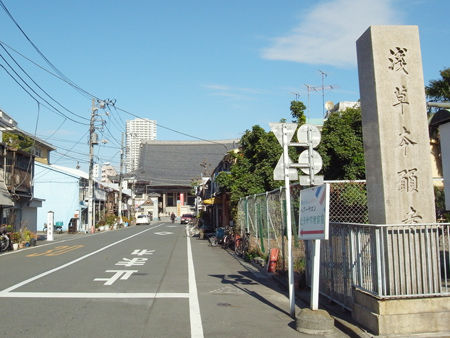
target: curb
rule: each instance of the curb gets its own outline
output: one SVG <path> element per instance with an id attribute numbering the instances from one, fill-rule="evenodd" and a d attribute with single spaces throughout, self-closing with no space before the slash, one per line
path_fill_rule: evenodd
<path id="1" fill-rule="evenodd" d="M 335 327 L 344 333 L 352 337 L 368 338 L 374 336 L 370 334 L 355 324 L 349 321 L 336 311 L 333 307 L 328 305 L 330 301 L 326 298 L 320 295 L 319 296 L 319 307 L 327 311 L 332 318 L 333 318 Z M 296 297 L 296 300 L 300 301 L 305 307 L 310 307 L 309 291 L 301 292 L 297 289 L 295 293 Z M 277 275 L 271 274 L 272 277 L 283 289 L 288 290 L 286 282 Z M 341 309 L 343 308 L 339 306 Z"/>

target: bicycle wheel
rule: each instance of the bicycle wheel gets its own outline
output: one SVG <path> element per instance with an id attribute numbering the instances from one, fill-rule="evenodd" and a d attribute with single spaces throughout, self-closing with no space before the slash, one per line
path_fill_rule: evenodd
<path id="1" fill-rule="evenodd" d="M 0 238 L 0 252 L 6 251 L 8 249 L 9 245 L 9 238 L 7 236 L 3 235 Z"/>
<path id="2" fill-rule="evenodd" d="M 242 239 L 241 237 L 237 237 L 235 240 L 234 246 L 235 254 L 239 256 L 242 256 Z"/>
<path id="3" fill-rule="evenodd" d="M 218 245 L 218 241 L 216 236 L 212 236 L 210 238 L 209 237 L 210 245 L 214 247 Z"/>
<path id="4" fill-rule="evenodd" d="M 247 252 L 248 252 L 249 248 L 249 241 L 248 236 L 244 236 L 243 240 L 242 238 L 242 243 L 241 247 L 242 245 L 241 251 L 242 249 L 242 255 Z"/>

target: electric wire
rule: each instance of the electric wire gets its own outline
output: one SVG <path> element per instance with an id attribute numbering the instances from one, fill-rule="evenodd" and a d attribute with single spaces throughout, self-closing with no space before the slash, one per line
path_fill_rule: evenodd
<path id="1" fill-rule="evenodd" d="M 77 88 L 88 94 L 90 98 L 94 98 L 101 101 L 98 97 L 90 93 L 78 86 L 76 86 L 72 83 L 45 68 L 26 56 L 22 53 L 10 46 L 6 43 L 0 40 L 0 43 L 16 53 L 33 64 L 51 75 L 68 84 L 77 89 Z M 222 143 L 202 138 L 180 131 L 163 125 L 157 122 L 156 125 L 162 128 L 187 137 L 211 143 L 219 144 L 223 146 L 228 150 L 228 148 Z M 131 112 L 130 112 L 122 108 L 118 107 L 114 104 L 113 107 L 117 112 L 120 111 L 136 118 L 144 118 Z M 118 114 L 119 118 L 122 119 L 120 114 Z"/>
<path id="2" fill-rule="evenodd" d="M 12 15 L 2 0 L 0 0 L 0 5 L 6 13 L 10 19 L 11 19 L 27 40 L 51 68 L 69 83 L 71 83 L 73 86 L 75 88 L 80 92 L 88 95 L 92 97 L 92 95 L 77 85 L 60 71 L 57 67 L 53 65 L 53 64 L 41 51 L 34 43 L 25 32 L 21 27 L 19 24 Z"/>
<path id="3" fill-rule="evenodd" d="M 185 136 L 203 141 L 210 143 L 218 144 L 223 146 L 228 150 L 227 146 L 225 144 L 218 142 L 202 138 L 189 134 L 179 131 L 169 127 L 163 125 L 155 121 L 155 124 L 160 127 Z M 116 106 L 116 109 L 128 114 L 134 117 L 139 118 L 143 118 L 126 110 L 122 108 Z"/>
<path id="4" fill-rule="evenodd" d="M 12 47 L 8 44 L 3 41 L 0 40 L 0 44 L 11 50 L 34 65 L 44 71 L 56 78 L 64 82 L 72 87 L 72 88 L 81 90 L 82 91 L 90 98 L 95 98 L 96 100 L 100 100 L 99 98 L 78 86 L 77 86 L 58 75 L 50 71 L 22 53 Z"/>
<path id="5" fill-rule="evenodd" d="M 8 55 L 12 60 L 21 70 L 36 86 L 52 100 L 69 113 L 70 113 L 75 116 L 85 120 L 89 120 L 89 118 L 83 116 L 75 113 L 70 110 L 59 102 L 59 101 L 54 98 L 37 83 L 36 82 L 23 68 L 7 50 L 3 45 L 0 45 L 1 47 Z M 4 59 L 2 54 L 0 52 L 0 54 L 3 60 Z"/>
<path id="6" fill-rule="evenodd" d="M 66 115 L 56 108 L 45 99 L 41 96 L 25 81 L 23 79 L 6 60 L 0 52 L 0 57 L 8 66 L 14 73 L 24 84 L 26 86 L 38 97 L 43 101 L 49 106 L 53 109 L 51 109 L 46 106 L 49 110 L 55 112 L 55 113 L 68 119 L 75 123 L 82 125 L 89 125 L 89 124 L 77 121 Z M 0 65 L 17 84 L 24 90 L 36 101 L 39 101 L 28 92 L 17 80 L 4 66 L 5 65 L 0 64 Z"/>
<path id="7" fill-rule="evenodd" d="M 47 137 L 43 139 L 46 141 L 48 140 L 59 131 L 67 120 L 67 118 L 64 118 L 60 125 L 48 136 L 45 136 Z"/>
<path id="8" fill-rule="evenodd" d="M 27 174 L 31 174 L 31 170 L 32 166 L 31 165 L 34 159 L 34 157 L 31 151 L 34 151 L 34 149 L 36 142 L 36 136 L 40 115 L 40 104 L 37 100 L 37 115 L 35 125 L 34 135 L 29 158 L 27 168 L 26 170 Z M 17 188 L 21 187 L 23 183 L 28 179 L 27 175 L 24 175 L 22 181 L 16 185 L 14 186 L 13 190 L 14 194 Z M 30 199 L 33 198 L 32 193 Z"/>

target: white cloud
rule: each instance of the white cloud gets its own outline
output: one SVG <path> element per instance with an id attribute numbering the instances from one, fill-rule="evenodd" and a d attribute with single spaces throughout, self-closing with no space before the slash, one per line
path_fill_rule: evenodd
<path id="1" fill-rule="evenodd" d="M 314 7 L 301 18 L 301 22 L 287 35 L 275 38 L 271 46 L 263 50 L 262 55 L 265 59 L 291 61 L 310 64 L 323 64 L 337 66 L 348 66 L 356 64 L 356 41 L 370 25 L 402 24 L 402 16 L 393 9 L 393 0 L 333 0 L 320 3 Z"/>
<path id="2" fill-rule="evenodd" d="M 264 91 L 259 89 L 248 88 L 234 87 L 226 85 L 218 84 L 209 84 L 202 86 L 210 90 L 212 95 L 226 97 L 236 99 L 252 99 L 251 95 L 255 95 L 264 94 Z"/>

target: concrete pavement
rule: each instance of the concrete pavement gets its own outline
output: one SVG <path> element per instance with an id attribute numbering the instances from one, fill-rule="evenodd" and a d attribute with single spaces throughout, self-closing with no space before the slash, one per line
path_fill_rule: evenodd
<path id="1" fill-rule="evenodd" d="M 126 255 L 128 248 L 142 248 L 149 244 L 159 255 L 154 255 L 148 268 L 126 282 L 127 289 L 115 291 L 128 292 L 132 290 L 141 291 L 174 292 L 179 295 L 187 289 L 187 274 L 189 278 L 189 296 L 192 292 L 191 283 L 195 284 L 195 293 L 198 300 L 198 318 L 202 324 L 201 333 L 206 337 L 253 336 L 268 337 L 280 336 L 287 337 L 310 337 L 295 330 L 295 322 L 289 315 L 289 304 L 287 294 L 272 277 L 253 266 L 237 258 L 231 253 L 219 247 L 210 247 L 207 241 L 194 238 L 187 239 L 188 249 L 186 256 L 186 239 L 182 240 L 184 225 L 165 223 L 158 230 L 152 231 L 129 240 L 130 244 L 115 246 L 113 251 L 104 251 L 72 266 L 79 271 L 83 271 L 82 275 L 76 274 L 76 284 L 70 282 L 75 271 L 71 268 L 62 270 L 22 287 L 18 291 L 58 291 L 70 299 L 73 292 L 84 292 L 89 284 L 91 291 L 103 292 L 102 283 L 92 282 L 93 277 L 101 277 L 113 262 Z M 168 319 L 167 314 L 171 314 L 170 318 L 174 321 L 170 332 L 177 332 L 177 336 L 185 336 L 189 321 L 185 311 L 191 306 L 183 299 L 155 299 L 151 301 L 93 301 L 99 311 L 95 314 L 105 313 L 104 324 L 111 322 L 107 320 L 118 315 L 140 326 L 147 315 L 144 332 L 151 332 L 151 336 L 167 336 L 167 331 L 162 324 Z M 26 261 L 21 256 L 31 254 L 33 250 L 9 257 L 27 267 L 22 271 L 16 271 L 8 278 L 2 281 L 5 287 L 27 278 L 26 275 L 36 275 L 45 270 L 43 264 L 61 265 L 70 260 L 90 252 L 103 243 L 107 244 L 111 237 L 119 239 L 148 228 L 141 226 L 104 233 L 88 234 L 56 234 L 54 242 L 38 241 L 38 247 L 48 246 L 49 248 L 61 246 L 73 247 L 81 243 L 80 248 L 51 258 L 39 255 Z M 107 332 L 117 336 L 118 331 L 111 331 L 110 327 L 89 322 L 88 329 L 71 325 L 71 334 L 93 330 Z M 77 314 L 75 307 L 93 303 L 77 300 L 64 302 L 66 311 L 79 320 L 86 317 Z M 125 318 L 124 313 L 109 307 L 108 303 L 129 307 L 130 311 L 138 307 L 141 314 Z M 46 299 L 50 313 L 56 314 L 58 307 L 63 304 L 58 300 Z M 38 309 L 40 303 L 28 300 L 24 309 L 30 315 Z M 192 274 L 187 272 L 190 268 L 186 262 L 192 261 L 195 274 L 194 282 L 190 280 Z M 328 336 L 345 337 L 344 333 L 336 329 Z M 64 329 L 62 325 L 53 325 L 55 334 Z M 300 300 L 297 304 L 297 312 L 305 306 Z M 153 235 L 155 231 L 173 235 L 165 236 Z M 129 332 L 138 332 L 134 326 Z M 191 309 L 191 328 L 193 322 Z M 188 256 L 191 251 L 192 260 Z M 145 285 L 139 282 L 145 280 Z"/>

